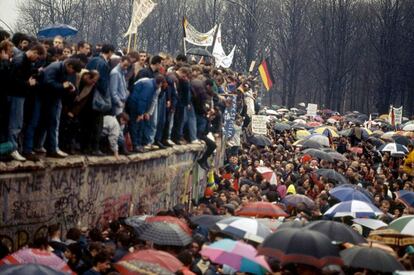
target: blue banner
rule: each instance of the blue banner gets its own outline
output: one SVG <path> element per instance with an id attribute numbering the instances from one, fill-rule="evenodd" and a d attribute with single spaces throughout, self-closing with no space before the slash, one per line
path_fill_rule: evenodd
<path id="1" fill-rule="evenodd" d="M 224 134 L 226 138 L 230 138 L 235 135 L 234 123 L 236 118 L 237 110 L 237 97 L 232 95 L 231 100 L 231 105 L 227 107 L 224 113 Z"/>

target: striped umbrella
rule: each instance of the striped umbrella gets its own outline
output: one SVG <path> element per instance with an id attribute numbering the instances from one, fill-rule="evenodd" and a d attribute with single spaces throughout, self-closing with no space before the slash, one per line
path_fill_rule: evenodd
<path id="1" fill-rule="evenodd" d="M 329 191 L 330 195 L 336 198 L 340 201 L 349 201 L 356 200 L 363 201 L 368 203 L 372 203 L 371 199 L 357 189 L 352 187 L 346 187 L 338 186 Z"/>
<path id="2" fill-rule="evenodd" d="M 407 216 L 403 216 L 391 222 L 388 228 L 391 229 L 393 229 L 401 233 L 405 234 L 414 235 L 414 215 L 405 215 Z"/>
<path id="3" fill-rule="evenodd" d="M 267 167 L 261 166 L 256 168 L 256 171 L 262 175 L 264 179 L 265 179 L 271 184 L 275 185 L 277 184 L 276 179 L 276 175 L 272 169 Z"/>
<path id="4" fill-rule="evenodd" d="M 275 204 L 268 202 L 249 202 L 249 203 L 241 208 L 236 214 L 238 216 L 244 216 L 262 218 L 269 217 L 273 218 L 282 217 L 287 217 L 288 215 L 287 213 L 283 211 L 280 207 Z"/>
<path id="5" fill-rule="evenodd" d="M 326 211 L 324 215 L 331 218 L 338 217 L 351 216 L 355 218 L 372 217 L 377 216 L 383 214 L 382 211 L 375 206 L 366 202 L 357 200 L 350 201 L 346 201 L 336 204 Z"/>
<path id="6" fill-rule="evenodd" d="M 264 274 L 268 271 L 270 271 L 270 268 L 265 259 L 264 256 L 257 256 L 257 252 L 255 248 L 248 244 L 244 243 L 240 241 L 236 241 L 228 239 L 223 239 L 204 247 L 200 252 L 201 255 L 207 257 L 212 261 L 219 264 L 224 264 L 229 266 L 238 271 L 250 273 L 255 274 Z"/>
<path id="7" fill-rule="evenodd" d="M 396 192 L 397 198 L 397 199 L 404 203 L 407 207 L 414 207 L 414 192 L 406 191 L 407 190 L 403 190 Z"/>
<path id="8" fill-rule="evenodd" d="M 49 267 L 55 270 L 60 271 L 65 273 L 74 274 L 71 270 L 69 266 L 60 258 L 53 253 L 47 251 L 31 248 L 23 248 L 11 254 L 0 260 L 0 266 L 3 265 L 26 264 L 31 263 L 44 265 Z"/>
<path id="9" fill-rule="evenodd" d="M 271 230 L 263 224 L 257 220 L 249 218 L 235 217 L 231 217 L 220 221 L 215 224 L 220 228 L 223 233 L 226 233 L 237 238 L 241 238 L 250 240 L 255 242 L 260 243 L 269 235 L 271 234 Z"/>

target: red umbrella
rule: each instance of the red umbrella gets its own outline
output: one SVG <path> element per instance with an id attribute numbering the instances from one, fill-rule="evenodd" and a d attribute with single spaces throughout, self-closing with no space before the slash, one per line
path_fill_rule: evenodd
<path id="1" fill-rule="evenodd" d="M 123 274 L 137 274 L 130 272 L 134 269 L 128 267 L 128 265 L 136 265 L 137 262 L 142 263 L 146 263 L 156 265 L 171 272 L 176 272 L 182 268 L 183 264 L 177 259 L 172 255 L 166 252 L 152 249 L 148 249 L 146 250 L 142 250 L 131 253 L 129 253 L 119 260 L 115 265 L 118 270 Z M 124 272 L 126 270 L 130 273 Z"/>
<path id="2" fill-rule="evenodd" d="M 12 254 L 11 254 L 0 260 L 0 265 L 9 264 L 7 265 L 22 264 L 26 264 L 31 263 L 44 265 L 58 271 L 64 272 L 68 274 L 75 274 L 65 262 L 60 258 L 53 253 L 43 250 L 28 248 L 24 248 L 19 250 Z"/>
<path id="3" fill-rule="evenodd" d="M 172 223 L 178 225 L 180 228 L 191 236 L 192 235 L 192 231 L 188 225 L 183 221 L 176 217 L 170 216 L 152 216 L 154 217 L 149 217 L 145 220 L 147 223 L 160 222 Z"/>
<path id="4" fill-rule="evenodd" d="M 274 172 L 271 168 L 265 167 L 257 167 L 256 170 L 258 172 L 262 175 L 264 179 L 265 179 L 271 184 L 275 185 L 277 184 L 276 180 L 276 176 Z"/>
<path id="5" fill-rule="evenodd" d="M 237 216 L 261 217 L 286 217 L 289 215 L 285 212 L 278 206 L 269 202 L 250 202 L 236 213 Z"/>
<path id="6" fill-rule="evenodd" d="M 323 124 L 322 123 L 315 121 L 311 121 L 313 122 L 308 122 L 306 125 L 310 127 L 319 127 Z"/>

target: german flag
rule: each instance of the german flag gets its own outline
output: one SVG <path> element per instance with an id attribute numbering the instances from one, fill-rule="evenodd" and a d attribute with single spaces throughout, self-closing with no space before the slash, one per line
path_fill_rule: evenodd
<path id="1" fill-rule="evenodd" d="M 264 59 L 261 63 L 258 68 L 259 72 L 265 87 L 268 92 L 272 87 L 274 83 L 274 81 L 273 77 L 271 73 L 271 68 L 270 68 L 266 59 Z"/>

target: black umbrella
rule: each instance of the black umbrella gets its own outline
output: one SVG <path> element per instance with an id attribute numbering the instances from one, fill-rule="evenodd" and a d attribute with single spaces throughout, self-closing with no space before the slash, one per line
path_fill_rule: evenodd
<path id="1" fill-rule="evenodd" d="M 404 266 L 393 256 L 389 254 L 385 251 L 379 248 L 354 246 L 354 247 L 341 251 L 340 254 L 346 266 L 356 268 L 360 268 L 367 269 L 372 271 L 387 272 L 391 273 L 397 271 L 405 270 Z"/>
<path id="2" fill-rule="evenodd" d="M 258 254 L 276 258 L 283 265 L 291 263 L 296 263 L 310 265 L 320 269 L 328 265 L 342 265 L 343 262 L 339 255 L 339 251 L 338 247 L 332 244 L 330 239 L 323 234 L 316 231 L 299 228 L 287 228 L 279 230 L 267 237 L 258 249 Z"/>
<path id="3" fill-rule="evenodd" d="M 347 179 L 344 176 L 333 169 L 319 169 L 315 172 L 320 176 L 323 176 L 325 179 L 334 181 L 338 184 L 345 184 L 349 183 Z"/>
<path id="4" fill-rule="evenodd" d="M 252 135 L 254 136 L 250 136 L 248 139 L 249 142 L 257 146 L 265 147 L 266 146 L 271 146 L 272 144 L 271 140 L 268 138 L 264 136 L 260 135 Z"/>
<path id="5" fill-rule="evenodd" d="M 272 128 L 276 131 L 281 132 L 291 130 L 292 127 L 290 125 L 283 123 L 276 123 L 274 127 Z"/>
<path id="6" fill-rule="evenodd" d="M 55 270 L 47 266 L 38 264 L 31 264 L 27 263 L 29 264 L 22 264 L 4 265 L 0 266 L 0 274 L 11 275 L 31 274 L 32 275 L 62 275 L 67 274 L 56 270 Z"/>
<path id="7" fill-rule="evenodd" d="M 327 152 L 329 156 L 330 155 L 334 160 L 345 162 L 349 160 L 343 155 L 335 151 L 331 152 Z"/>
<path id="8" fill-rule="evenodd" d="M 317 149 L 314 149 L 310 148 L 312 149 L 307 149 L 302 152 L 305 154 L 307 154 L 315 158 L 317 158 L 321 160 L 324 160 L 329 162 L 333 162 L 334 160 L 332 156 L 325 152 Z"/>
<path id="9" fill-rule="evenodd" d="M 394 143 L 400 144 L 406 146 L 407 146 L 412 143 L 411 142 L 409 138 L 405 136 L 397 135 L 395 135 L 391 138 L 396 142 Z"/>
<path id="10" fill-rule="evenodd" d="M 133 229 L 137 235 L 141 234 L 145 228 L 145 216 L 133 216 L 125 219 L 124 222 L 125 224 L 133 228 Z"/>
<path id="11" fill-rule="evenodd" d="M 367 241 L 354 230 L 350 227 L 340 222 L 324 220 L 316 221 L 310 223 L 305 226 L 306 229 L 313 230 L 320 232 L 324 234 L 334 242 L 346 242 L 355 244 L 364 243 Z"/>
<path id="12" fill-rule="evenodd" d="M 385 144 L 386 143 L 382 140 L 378 138 L 372 136 L 367 139 L 367 142 L 373 145 L 377 148 L 378 148 Z"/>
<path id="13" fill-rule="evenodd" d="M 310 127 L 304 124 L 298 123 L 296 123 L 292 125 L 291 128 L 296 130 L 305 129 L 310 129 L 313 127 Z"/>
<path id="14" fill-rule="evenodd" d="M 200 215 L 198 216 L 194 216 L 190 218 L 190 219 L 193 224 L 208 228 L 209 229 L 215 227 L 216 223 L 224 218 L 223 216 L 211 215 Z"/>
<path id="15" fill-rule="evenodd" d="M 310 140 L 304 140 L 303 142 L 299 142 L 298 145 L 302 145 L 300 146 L 304 149 L 312 148 L 315 149 L 319 149 L 323 146 L 318 143 L 314 141 Z"/>
<path id="16" fill-rule="evenodd" d="M 208 51 L 202 48 L 192 48 L 186 51 L 187 55 L 203 56 L 206 57 L 212 57 L 211 53 Z"/>
<path id="17" fill-rule="evenodd" d="M 303 228 L 306 224 L 305 222 L 301 221 L 293 220 L 295 221 L 289 221 L 284 223 L 280 225 L 277 229 L 278 230 L 289 228 Z"/>
<path id="18" fill-rule="evenodd" d="M 139 235 L 139 239 L 153 242 L 153 243 L 158 245 L 181 246 L 185 246 L 191 243 L 192 239 L 179 225 L 171 223 L 163 222 L 155 222 L 151 223 L 147 223 L 145 224 L 141 234 Z"/>

